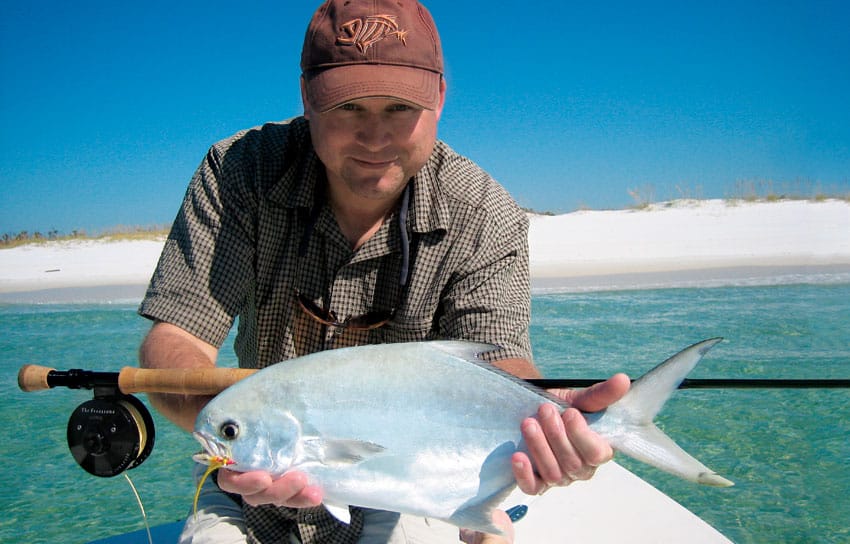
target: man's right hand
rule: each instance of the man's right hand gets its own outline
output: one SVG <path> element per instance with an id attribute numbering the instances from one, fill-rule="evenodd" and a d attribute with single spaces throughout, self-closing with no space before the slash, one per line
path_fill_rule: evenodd
<path id="1" fill-rule="evenodd" d="M 296 508 L 318 507 L 322 503 L 323 497 L 321 487 L 309 484 L 307 476 L 303 473 L 298 471 L 290 471 L 275 480 L 268 472 L 259 471 L 239 472 L 223 469 L 218 472 L 217 478 L 219 487 L 225 492 L 239 494 L 248 505 L 256 506 L 267 504 Z"/>

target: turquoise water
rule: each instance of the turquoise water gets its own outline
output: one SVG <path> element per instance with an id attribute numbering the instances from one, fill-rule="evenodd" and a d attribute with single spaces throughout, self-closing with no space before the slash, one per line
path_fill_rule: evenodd
<path id="1" fill-rule="evenodd" d="M 836 284 L 700 288 L 534 295 L 532 335 L 536 361 L 547 377 L 603 377 L 619 370 L 636 377 L 688 344 L 717 335 L 727 339 L 712 350 L 692 377 L 850 378 L 850 284 Z M 847 542 L 850 538 L 846 520 L 850 519 L 850 471 L 850 390 L 762 391 L 705 390 L 678 392 L 661 413 L 660 425 L 686 449 L 738 485 L 728 489 L 701 488 L 620 457 L 619 461 L 685 505 L 737 542 Z M 134 304 L 91 305 L 0 305 L 0 413 L 6 429 L 0 448 L 5 468 L 0 474 L 1 542 L 17 541 L 25 533 L 27 542 L 82 542 L 143 527 L 138 506 L 127 482 L 122 478 L 93 478 L 76 465 L 65 444 L 66 421 L 75 407 L 91 397 L 87 391 L 57 390 L 24 394 L 17 389 L 16 373 L 27 362 L 63 369 L 78 368 L 113 370 L 136 363 L 136 349 L 149 324 L 135 315 Z M 186 515 L 191 503 L 190 456 L 198 448 L 193 440 L 154 414 L 158 432 L 154 452 L 144 464 L 130 472 L 152 524 L 174 521 Z M 234 362 L 227 348 L 225 364 Z"/>

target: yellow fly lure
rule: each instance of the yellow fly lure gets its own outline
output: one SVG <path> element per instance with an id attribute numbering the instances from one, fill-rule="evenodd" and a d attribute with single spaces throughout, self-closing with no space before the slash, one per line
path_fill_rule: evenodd
<path id="1" fill-rule="evenodd" d="M 193 456 L 194 461 L 209 465 L 199 482 L 193 500 L 193 512 L 196 517 L 197 513 L 197 507 L 201 490 L 206 479 L 215 471 L 221 468 L 236 464 L 236 462 L 226 456 L 216 455 L 210 455 L 206 453 L 200 453 Z"/>

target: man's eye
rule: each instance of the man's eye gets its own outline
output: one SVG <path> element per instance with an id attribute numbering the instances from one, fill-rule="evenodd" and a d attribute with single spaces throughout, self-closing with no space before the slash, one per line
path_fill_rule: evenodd
<path id="1" fill-rule="evenodd" d="M 356 105 L 352 103 L 346 103 L 339 106 L 339 109 L 346 111 L 355 111 L 358 109 Z"/>

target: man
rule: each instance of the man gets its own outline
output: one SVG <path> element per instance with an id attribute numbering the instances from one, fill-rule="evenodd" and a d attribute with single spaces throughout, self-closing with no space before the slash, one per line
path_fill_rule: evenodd
<path id="1" fill-rule="evenodd" d="M 139 312 L 155 322 L 140 350 L 140 365 L 151 368 L 211 367 L 234 320 L 240 318 L 235 346 L 240 366 L 259 368 L 311 352 L 358 344 L 454 338 L 488 342 L 501 347 L 488 356 L 495 365 L 524 378 L 539 375 L 531 362 L 527 218 L 501 187 L 482 170 L 435 138 L 446 90 L 439 37 L 429 12 L 416 2 L 330 0 L 317 10 L 307 30 L 301 59 L 304 117 L 251 129 L 213 146 L 194 176 Z M 340 524 L 321 507 L 322 491 L 294 470 L 275 480 L 263 472 L 236 473 L 224 470 L 203 491 L 198 515 L 189 519 L 182 538 L 187 542 L 369 542 L 458 541 L 457 528 L 387 512 L 353 508 L 351 525 Z M 560 415 L 550 406 L 522 424 L 531 457 L 515 454 L 514 473 L 521 488 L 529 494 L 588 477 L 613 455 L 609 446 L 589 429 L 574 409 Z M 208 397 L 150 395 L 153 405 L 175 423 L 189 431 Z M 628 381 L 620 376 L 593 390 L 561 393 L 582 410 L 600 410 L 624 394 Z M 488 542 L 487 535 L 463 533 L 466 541 Z M 496 522 L 510 525 L 502 514 Z"/>

